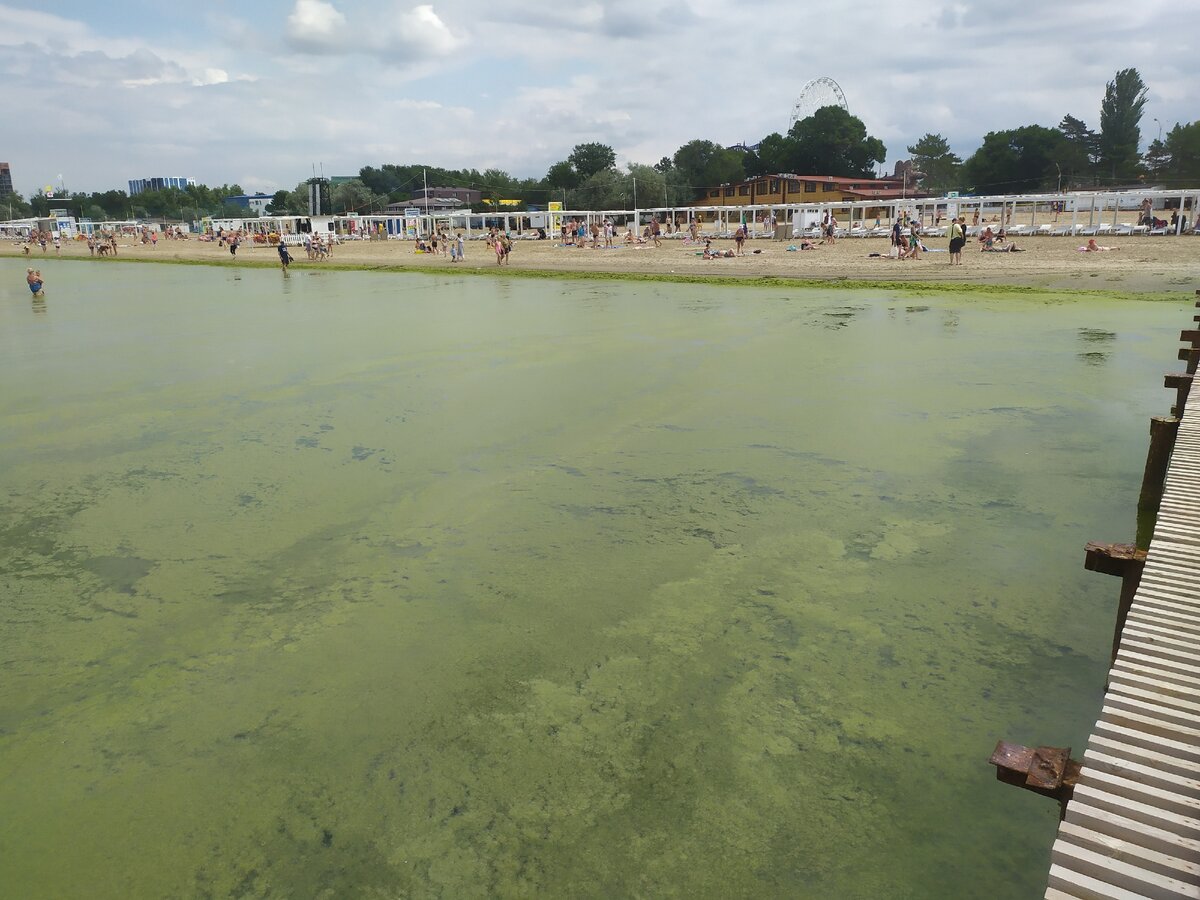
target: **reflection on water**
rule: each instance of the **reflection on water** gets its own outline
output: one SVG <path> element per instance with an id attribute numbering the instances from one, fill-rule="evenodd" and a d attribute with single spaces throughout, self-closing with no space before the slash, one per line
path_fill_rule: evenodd
<path id="1" fill-rule="evenodd" d="M 0 772 L 0 878 L 13 896 L 483 896 L 1033 897 L 1042 890 L 1056 818 L 1053 804 L 997 784 L 986 762 L 996 739 L 1080 745 L 1098 710 L 1116 591 L 1080 567 L 1080 547 L 1131 521 L 1147 416 L 1162 410 L 1158 376 L 1171 354 L 1184 304 L 1037 302 L 1014 297 L 937 298 L 918 308 L 890 295 L 662 285 L 405 277 L 344 273 L 283 279 L 274 271 L 75 264 L 55 267 L 55 317 L 36 326 L 15 289 L 0 291 Z M 1081 322 L 1112 334 L 1103 368 L 1074 366 Z"/>
<path id="2" fill-rule="evenodd" d="M 1105 363 L 1109 360 L 1111 350 L 1109 346 L 1117 337 L 1116 333 L 1102 329 L 1088 327 L 1078 328 L 1078 340 L 1086 348 L 1077 353 L 1077 358 L 1088 365 L 1097 366 Z"/>

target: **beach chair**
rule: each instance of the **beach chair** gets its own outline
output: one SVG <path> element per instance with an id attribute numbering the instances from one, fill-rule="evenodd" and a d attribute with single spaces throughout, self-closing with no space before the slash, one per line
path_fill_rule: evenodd
<path id="1" fill-rule="evenodd" d="M 1111 231 L 1112 234 L 1118 236 L 1128 236 L 1132 235 L 1134 226 L 1129 223 L 1120 223 L 1115 229 Z"/>
<path id="2" fill-rule="evenodd" d="M 1147 235 L 1153 233 L 1153 230 L 1148 225 L 1136 225 L 1131 228 L 1131 233 L 1135 235 Z"/>
<path id="3" fill-rule="evenodd" d="M 1098 226 L 1094 225 L 1080 225 L 1076 234 L 1083 236 L 1095 236 L 1098 232 Z"/>
<path id="4" fill-rule="evenodd" d="M 1100 223 L 1096 228 L 1096 235 L 1111 235 L 1113 232 L 1113 226 L 1108 223 Z"/>
<path id="5" fill-rule="evenodd" d="M 1037 236 L 1051 236 L 1053 233 L 1054 226 L 1048 223 L 1040 226 L 1032 233 Z"/>
<path id="6" fill-rule="evenodd" d="M 1017 225 L 1006 229 L 1006 236 L 1017 236 L 1024 237 L 1029 236 L 1033 233 L 1031 227 L 1027 225 Z"/>
<path id="7" fill-rule="evenodd" d="M 1169 233 L 1168 229 L 1164 227 L 1148 229 L 1147 234 L 1153 236 L 1164 236 Z M 1147 228 L 1147 226 L 1138 226 L 1142 228 Z"/>

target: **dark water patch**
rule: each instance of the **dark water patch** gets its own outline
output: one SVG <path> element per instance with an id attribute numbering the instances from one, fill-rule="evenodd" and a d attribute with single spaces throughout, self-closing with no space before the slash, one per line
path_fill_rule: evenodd
<path id="1" fill-rule="evenodd" d="M 822 312 L 819 321 L 823 327 L 832 329 L 846 327 L 854 320 L 865 311 L 866 307 L 844 307 Z"/>
<path id="2" fill-rule="evenodd" d="M 1108 343 L 1114 341 L 1118 335 L 1115 332 L 1093 328 L 1080 328 L 1078 331 L 1078 337 L 1080 341 L 1087 343 Z"/>
<path id="3" fill-rule="evenodd" d="M 722 480 L 737 485 L 741 491 L 754 496 L 782 496 L 786 492 L 782 490 L 761 482 L 756 477 L 735 472 L 722 472 L 717 477 Z"/>
<path id="4" fill-rule="evenodd" d="M 1077 358 L 1084 363 L 1090 366 L 1099 366 L 1103 365 L 1109 360 L 1110 354 L 1103 352 L 1092 351 L 1090 352 L 1082 352 L 1077 354 Z"/>
<path id="5" fill-rule="evenodd" d="M 584 477 L 584 472 L 577 468 L 571 466 L 560 464 L 550 464 L 549 468 L 556 469 L 565 473 L 573 477 Z"/>
<path id="6" fill-rule="evenodd" d="M 100 556 L 83 558 L 79 563 L 80 567 L 101 579 L 107 588 L 116 592 L 131 595 L 136 594 L 136 583 L 150 573 L 156 565 L 154 561 L 133 556 Z"/>
<path id="7" fill-rule="evenodd" d="M 782 455 L 793 459 L 811 461 L 831 466 L 844 467 L 848 465 L 847 460 L 834 458 L 814 451 L 801 450 L 772 444 L 753 443 L 747 445 L 747 449 L 763 449 L 772 450 Z"/>
<path id="8" fill-rule="evenodd" d="M 381 451 L 356 445 L 352 449 L 351 454 L 353 459 L 357 461 L 363 461 L 369 458 L 376 453 Z"/>

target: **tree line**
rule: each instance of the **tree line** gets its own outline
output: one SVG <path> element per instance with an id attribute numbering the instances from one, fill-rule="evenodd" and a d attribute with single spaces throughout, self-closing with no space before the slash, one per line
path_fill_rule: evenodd
<path id="1" fill-rule="evenodd" d="M 422 187 L 465 187 L 481 191 L 485 207 L 498 208 L 500 200 L 517 200 L 522 208 L 560 200 L 567 209 L 612 209 L 684 205 L 702 196 L 706 189 L 763 175 L 785 173 L 830 175 L 869 179 L 887 156 L 884 142 L 868 134 L 863 122 L 839 107 L 829 105 L 794 123 L 786 134 L 771 133 L 751 147 L 727 147 L 706 139 L 693 139 L 653 165 L 634 163 L 618 168 L 614 148 L 599 142 L 577 144 L 567 158 L 553 164 L 542 178 L 515 178 L 503 170 L 449 169 L 421 164 L 366 166 L 353 178 L 334 185 L 330 193 L 334 213 L 382 213 L 390 203 L 406 203 Z M 981 146 L 964 160 L 952 152 L 943 135 L 928 133 L 907 148 L 912 183 L 931 193 L 1004 194 L 1150 183 L 1183 187 L 1200 185 L 1200 121 L 1180 124 L 1151 141 L 1145 154 L 1139 153 L 1142 121 L 1148 90 L 1136 68 L 1119 70 L 1106 87 L 1098 112 L 1099 131 L 1069 113 L 1054 128 L 1036 124 L 985 134 Z M 248 211 L 227 199 L 243 191 L 237 184 L 213 188 L 202 186 L 146 192 L 131 198 L 122 191 L 68 195 L 82 215 L 91 219 L 241 217 Z M 309 186 L 303 181 L 295 189 L 276 191 L 266 209 L 270 213 L 307 214 Z M 45 215 L 51 204 L 63 198 L 37 195 L 27 202 L 18 195 L 9 195 L 13 216 Z"/>

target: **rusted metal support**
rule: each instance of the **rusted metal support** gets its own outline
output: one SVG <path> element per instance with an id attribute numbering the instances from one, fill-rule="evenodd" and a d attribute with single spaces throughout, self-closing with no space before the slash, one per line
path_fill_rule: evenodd
<path id="1" fill-rule="evenodd" d="M 1175 388 L 1177 392 L 1176 405 L 1172 407 L 1171 412 L 1172 416 L 1181 418 L 1185 408 L 1193 381 L 1194 375 L 1186 373 L 1167 373 L 1164 377 L 1164 386 L 1168 388 Z"/>
<path id="2" fill-rule="evenodd" d="M 1139 548 L 1148 549 L 1164 488 L 1166 475 L 1180 420 L 1174 417 L 1153 417 L 1151 421 L 1149 450 L 1139 498 L 1137 515 L 1138 521 L 1136 544 Z"/>
<path id="3" fill-rule="evenodd" d="M 1122 588 L 1117 611 L 1111 655 L 1111 659 L 1115 661 L 1127 617 L 1140 582 L 1147 555 L 1146 550 L 1129 543 L 1111 543 L 1089 542 L 1085 548 L 1085 569 L 1122 577 Z"/>
<path id="4" fill-rule="evenodd" d="M 1065 815 L 1067 804 L 1071 797 L 1082 767 L 1080 763 L 1070 758 L 1071 748 L 1040 747 L 1034 748 L 1000 740 L 989 760 L 996 768 L 997 780 L 1020 787 L 1058 800 L 1060 804 L 1060 821 Z"/>
<path id="5" fill-rule="evenodd" d="M 1188 374 L 1194 374 L 1200 361 L 1200 348 L 1194 347 L 1190 348 L 1180 348 L 1178 352 L 1178 359 L 1187 363 L 1186 370 Z"/>

